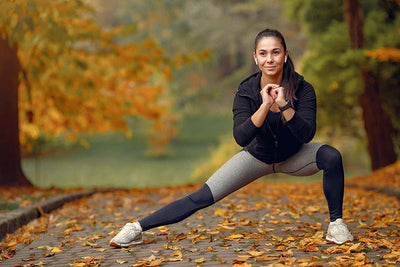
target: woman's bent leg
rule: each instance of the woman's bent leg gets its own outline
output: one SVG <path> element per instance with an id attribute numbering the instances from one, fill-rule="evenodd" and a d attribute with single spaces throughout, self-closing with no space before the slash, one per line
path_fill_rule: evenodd
<path id="1" fill-rule="evenodd" d="M 336 149 L 328 145 L 317 143 L 310 143 L 308 144 L 304 144 L 300 151 L 284 162 L 278 164 L 278 170 L 285 173 L 299 176 L 310 175 L 315 173 L 322 169 L 323 171 L 323 187 L 325 196 L 328 203 L 330 218 L 330 223 L 328 227 L 326 238 L 329 241 L 337 244 L 341 244 L 348 241 L 353 241 L 353 237 L 342 219 L 342 212 L 344 185 L 344 176 L 341 155 Z"/>
<path id="2" fill-rule="evenodd" d="M 342 159 L 340 152 L 334 148 L 328 145 L 323 145 L 318 151 L 316 156 L 318 167 L 319 168 L 324 170 L 323 175 L 323 187 L 325 196 L 327 200 L 330 214 L 330 219 L 332 222 L 339 218 L 342 218 L 342 211 L 344 191 L 344 172 L 343 168 Z"/>
<path id="3" fill-rule="evenodd" d="M 311 175 L 323 169 L 323 188 L 325 196 L 327 200 L 330 214 L 330 220 L 334 221 L 339 218 L 342 218 L 343 192 L 344 192 L 344 174 L 341 155 L 339 151 L 328 145 L 320 143 L 309 143 L 303 145 L 299 152 L 294 155 L 284 162 L 277 165 L 277 172 L 280 172 L 296 176 L 306 176 Z"/>
<path id="4" fill-rule="evenodd" d="M 206 182 L 201 189 L 191 194 L 169 204 L 165 206 L 143 219 L 139 221 L 143 231 L 160 226 L 178 222 L 188 217 L 198 210 L 207 207 L 258 178 L 272 172 L 272 166 L 262 162 L 255 158 L 246 151 L 242 150 L 235 155 L 215 172 Z"/>

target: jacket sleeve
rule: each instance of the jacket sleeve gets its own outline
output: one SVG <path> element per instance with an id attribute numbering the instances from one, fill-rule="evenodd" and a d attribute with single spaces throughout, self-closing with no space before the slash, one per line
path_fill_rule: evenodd
<path id="1" fill-rule="evenodd" d="M 311 84 L 307 83 L 303 89 L 302 92 L 298 97 L 297 108 L 296 106 L 295 114 L 292 119 L 287 122 L 287 126 L 300 142 L 307 143 L 311 141 L 315 134 L 316 130 L 316 111 L 317 107 L 316 102 L 316 95 L 314 89 Z"/>
<path id="2" fill-rule="evenodd" d="M 258 129 L 254 124 L 251 119 L 252 114 L 251 110 L 250 99 L 246 97 L 241 96 L 236 93 L 234 100 L 233 107 L 233 135 L 237 144 L 243 147 L 247 146 L 254 138 L 256 136 Z"/>

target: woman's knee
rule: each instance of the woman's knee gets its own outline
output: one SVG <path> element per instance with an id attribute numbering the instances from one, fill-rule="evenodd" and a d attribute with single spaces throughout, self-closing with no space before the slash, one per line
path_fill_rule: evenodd
<path id="1" fill-rule="evenodd" d="M 318 149 L 316 158 L 316 162 L 319 169 L 325 169 L 334 168 L 338 167 L 342 165 L 342 157 L 340 152 L 335 148 L 329 145 L 323 145 Z"/>
<path id="2" fill-rule="evenodd" d="M 210 205 L 214 203 L 214 199 L 211 191 L 208 185 L 206 184 L 204 184 L 199 190 L 194 192 L 187 196 L 195 203 L 198 204 L 206 205 Z"/>

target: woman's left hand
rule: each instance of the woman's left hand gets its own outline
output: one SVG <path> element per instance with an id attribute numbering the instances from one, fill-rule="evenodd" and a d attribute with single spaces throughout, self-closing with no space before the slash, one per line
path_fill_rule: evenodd
<path id="1" fill-rule="evenodd" d="M 287 101 L 286 102 L 284 88 L 282 87 L 278 87 L 276 88 L 271 90 L 270 92 L 271 96 L 274 100 L 274 101 L 278 106 L 282 106 L 286 105 Z"/>

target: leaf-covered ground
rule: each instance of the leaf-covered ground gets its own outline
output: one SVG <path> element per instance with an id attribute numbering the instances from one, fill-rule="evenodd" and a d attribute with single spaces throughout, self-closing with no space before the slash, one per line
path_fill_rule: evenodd
<path id="1" fill-rule="evenodd" d="M 386 167 L 376 171 L 371 175 L 365 175 L 349 179 L 348 182 L 351 183 L 356 184 L 360 186 L 364 186 L 380 188 L 381 189 L 385 187 L 392 188 L 400 188 L 400 161 L 398 161 Z"/>
<path id="2" fill-rule="evenodd" d="M 201 185 L 193 186 L 167 187 L 154 189 L 135 189 L 101 193 L 67 204 L 55 211 L 31 222 L 3 240 L 0 245 L 2 264 L 9 266 L 153 266 L 215 266 L 220 265 L 235 266 L 330 266 L 395 266 L 400 264 L 400 202 L 396 197 L 352 187 L 345 187 L 344 218 L 355 238 L 354 242 L 341 245 L 328 244 L 324 239 L 328 223 L 328 210 L 320 182 L 309 184 L 275 183 L 264 181 L 256 181 L 219 202 L 196 213 L 184 221 L 144 232 L 144 244 L 130 247 L 126 249 L 116 249 L 108 246 L 108 242 L 126 222 L 140 218 L 171 201 L 197 189 Z M 388 170 L 387 175 L 399 175 L 398 169 L 393 172 Z M 381 177 L 386 176 L 382 170 Z"/>

